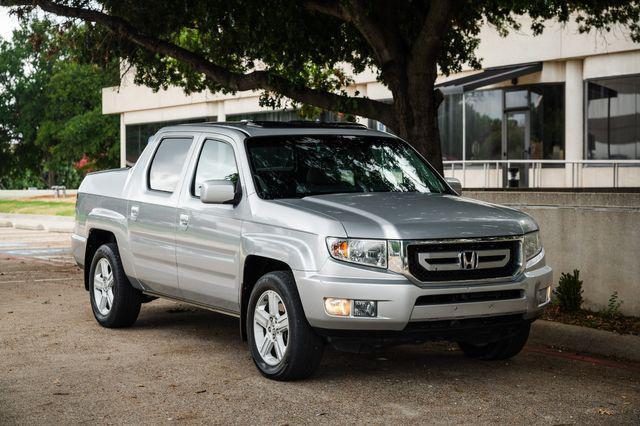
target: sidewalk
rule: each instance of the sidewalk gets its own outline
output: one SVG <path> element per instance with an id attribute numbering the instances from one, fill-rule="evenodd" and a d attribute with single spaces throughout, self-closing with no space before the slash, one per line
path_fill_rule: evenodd
<path id="1" fill-rule="evenodd" d="M 612 332 L 543 320 L 537 320 L 533 324 L 529 341 L 536 345 L 565 349 L 571 351 L 640 362 L 640 336 L 632 335 L 623 335 Z"/>
<path id="2" fill-rule="evenodd" d="M 18 229 L 35 230 L 45 230 L 51 232 L 71 233 L 73 231 L 74 223 L 74 217 L 21 214 L 16 214 L 0 213 L 0 228 L 6 227 L 10 227 Z"/>

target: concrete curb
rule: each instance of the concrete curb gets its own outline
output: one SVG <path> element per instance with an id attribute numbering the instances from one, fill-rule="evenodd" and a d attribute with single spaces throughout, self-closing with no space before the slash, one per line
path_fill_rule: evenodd
<path id="1" fill-rule="evenodd" d="M 640 336 L 628 335 L 622 335 L 612 332 L 542 320 L 538 320 L 533 323 L 529 342 L 539 345 L 559 347 L 573 351 L 617 358 L 640 362 Z"/>
<path id="2" fill-rule="evenodd" d="M 0 228 L 5 227 L 12 227 L 16 229 L 29 230 L 45 230 L 50 232 L 67 233 L 73 232 L 74 226 L 74 218 L 72 217 L 51 216 L 39 215 L 13 214 L 2 213 L 0 216 Z"/>
<path id="3" fill-rule="evenodd" d="M 18 222 L 20 223 L 14 223 L 14 229 L 33 230 L 44 230 L 44 226 L 42 224 L 38 223 Z"/>

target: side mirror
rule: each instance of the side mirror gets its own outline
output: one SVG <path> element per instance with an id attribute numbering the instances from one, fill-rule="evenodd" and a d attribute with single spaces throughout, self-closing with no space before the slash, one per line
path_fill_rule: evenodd
<path id="1" fill-rule="evenodd" d="M 236 200 L 235 184 L 233 182 L 226 180 L 208 180 L 201 183 L 200 198 L 201 202 L 211 204 L 222 204 L 231 203 Z"/>
<path id="2" fill-rule="evenodd" d="M 448 184 L 458 195 L 462 195 L 462 185 L 460 181 L 456 178 L 448 177 L 450 178 L 445 178 L 445 179 Z"/>

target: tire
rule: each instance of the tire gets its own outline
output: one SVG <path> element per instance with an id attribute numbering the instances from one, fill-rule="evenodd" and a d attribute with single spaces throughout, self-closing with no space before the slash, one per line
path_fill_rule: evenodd
<path id="1" fill-rule="evenodd" d="M 463 342 L 458 342 L 459 346 L 466 356 L 476 359 L 485 360 L 503 360 L 511 358 L 521 352 L 527 341 L 529 335 L 531 324 L 528 322 L 520 327 L 517 333 L 508 338 L 485 344 L 475 344 Z"/>
<path id="2" fill-rule="evenodd" d="M 305 317 L 298 293 L 294 278 L 290 272 L 279 271 L 268 273 L 261 277 L 254 286 L 248 304 L 246 328 L 252 358 L 261 373 L 267 378 L 280 381 L 300 380 L 310 377 L 316 370 L 321 360 L 324 347 L 323 339 L 315 333 Z M 288 328 L 285 332 L 282 319 L 285 313 Z M 277 306 L 274 313 L 271 306 Z M 255 311 L 257 305 L 260 312 Z"/>
<path id="3" fill-rule="evenodd" d="M 128 327 L 135 323 L 139 313 L 142 299 L 142 295 L 140 291 L 132 287 L 124 272 L 117 247 L 113 242 L 99 247 L 95 253 L 91 265 L 89 279 L 89 292 L 91 305 L 94 316 L 99 324 L 107 328 L 117 328 Z M 108 278 L 103 282 L 104 277 Z"/>

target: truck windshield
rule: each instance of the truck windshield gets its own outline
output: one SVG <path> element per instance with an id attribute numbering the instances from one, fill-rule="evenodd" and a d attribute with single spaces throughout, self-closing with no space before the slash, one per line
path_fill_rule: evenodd
<path id="1" fill-rule="evenodd" d="M 449 190 L 437 173 L 403 141 L 394 138 L 333 135 L 323 135 L 305 136 L 295 135 L 293 136 L 255 137 L 247 140 L 247 150 L 255 185 L 259 196 L 264 199 L 297 198 L 314 195 L 341 193 L 396 192 L 445 193 Z"/>

